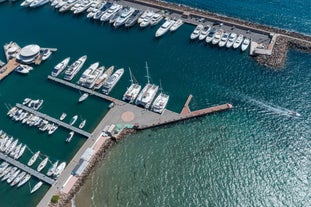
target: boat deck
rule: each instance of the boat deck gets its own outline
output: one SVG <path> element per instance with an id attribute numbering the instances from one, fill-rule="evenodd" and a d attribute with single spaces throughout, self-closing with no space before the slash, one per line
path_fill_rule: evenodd
<path id="1" fill-rule="evenodd" d="M 19 64 L 16 60 L 17 59 L 10 59 L 7 64 L 6 64 L 2 67 L 0 69 L 0 81 L 10 74 Z"/>
<path id="2" fill-rule="evenodd" d="M 56 119 L 45 114 L 37 111 L 33 109 L 18 103 L 16 105 L 17 107 L 33 114 L 56 124 L 70 130 L 75 132 L 81 135 L 82 135 L 87 138 L 90 137 L 91 134 L 90 133 L 78 128 L 63 122 L 58 119 Z"/>
<path id="3" fill-rule="evenodd" d="M 7 162 L 28 173 L 42 181 L 50 185 L 52 185 L 55 181 L 55 180 L 33 169 L 22 163 L 21 163 L 14 159 L 6 155 L 1 152 L 0 153 L 0 159 L 1 159 Z"/>

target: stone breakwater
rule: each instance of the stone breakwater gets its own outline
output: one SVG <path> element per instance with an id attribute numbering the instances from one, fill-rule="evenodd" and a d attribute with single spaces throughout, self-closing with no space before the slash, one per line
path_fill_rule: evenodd
<path id="1" fill-rule="evenodd" d="M 94 154 L 89 164 L 81 176 L 80 176 L 71 189 L 68 194 L 59 192 L 59 196 L 60 196 L 58 203 L 55 204 L 49 203 L 49 207 L 71 207 L 70 202 L 83 185 L 85 182 L 88 176 L 89 175 L 95 170 L 98 165 L 98 164 L 104 157 L 108 149 L 110 149 L 115 144 L 123 139 L 128 135 L 133 134 L 137 131 L 133 129 L 123 129 L 121 133 L 118 135 L 116 139 L 108 139 L 101 147 L 97 152 L 98 153 Z"/>
<path id="2" fill-rule="evenodd" d="M 254 32 L 265 34 L 278 34 L 276 42 L 272 50 L 272 55 L 259 55 L 254 57 L 256 61 L 260 64 L 266 66 L 274 68 L 278 68 L 283 66 L 285 62 L 287 52 L 289 48 L 298 49 L 298 50 L 311 53 L 311 36 L 299 33 L 294 31 L 290 31 L 270 26 L 252 22 L 232 17 L 230 17 L 214 13 L 208 11 L 190 7 L 186 5 L 173 3 L 157 0 L 128 0 L 126 1 L 142 4 L 160 9 L 185 15 L 189 17 L 202 18 L 212 21 L 217 22 L 221 22 L 227 25 L 242 28 L 249 31 Z"/>

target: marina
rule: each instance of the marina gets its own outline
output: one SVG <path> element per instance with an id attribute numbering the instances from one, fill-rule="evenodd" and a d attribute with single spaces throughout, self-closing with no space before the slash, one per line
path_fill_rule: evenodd
<path id="1" fill-rule="evenodd" d="M 46 183 L 50 185 L 52 185 L 55 181 L 54 179 L 50 178 L 43 174 L 23 164 L 0 152 L 0 159 L 1 159 L 22 170 L 41 180 Z"/>

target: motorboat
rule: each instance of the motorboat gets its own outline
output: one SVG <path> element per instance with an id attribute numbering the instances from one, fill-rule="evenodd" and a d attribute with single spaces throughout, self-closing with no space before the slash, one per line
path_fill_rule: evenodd
<path id="1" fill-rule="evenodd" d="M 85 118 L 79 125 L 80 130 L 81 129 L 85 126 L 86 122 Z"/>
<path id="2" fill-rule="evenodd" d="M 34 0 L 24 0 L 20 5 L 20 6 L 25 7 L 29 6 Z"/>
<path id="3" fill-rule="evenodd" d="M 154 13 L 155 14 L 151 17 L 150 24 L 151 26 L 155 26 L 157 24 L 164 18 L 162 14 L 159 12 L 158 12 Z"/>
<path id="4" fill-rule="evenodd" d="M 66 139 L 66 143 L 67 141 L 69 143 L 74 135 L 74 132 L 72 131 L 67 135 Z"/>
<path id="5" fill-rule="evenodd" d="M 106 10 L 100 18 L 101 21 L 109 21 L 109 20 L 112 16 L 114 14 L 118 12 L 123 6 L 118 4 L 113 3 L 110 7 L 110 8 Z"/>
<path id="6" fill-rule="evenodd" d="M 42 161 L 38 166 L 37 169 L 38 173 L 39 172 L 45 167 L 48 161 L 48 157 L 47 157 L 43 160 Z"/>
<path id="7" fill-rule="evenodd" d="M 159 88 L 160 87 L 154 84 L 151 84 L 149 80 L 150 79 L 149 75 L 147 61 L 146 63 L 147 79 L 147 83 L 140 93 L 139 94 L 135 102 L 136 105 L 139 105 L 144 107 L 145 108 L 149 108 Z"/>
<path id="8" fill-rule="evenodd" d="M 49 135 L 53 134 L 58 128 L 58 126 L 53 123 L 52 124 L 48 132 Z"/>
<path id="9" fill-rule="evenodd" d="M 41 181 L 39 181 L 31 190 L 30 192 L 31 194 L 35 192 L 42 186 L 43 182 Z"/>
<path id="10" fill-rule="evenodd" d="M 234 43 L 237 38 L 237 34 L 235 33 L 231 33 L 229 36 L 228 40 L 226 44 L 227 49 L 228 48 L 232 47 Z"/>
<path id="11" fill-rule="evenodd" d="M 121 11 L 120 17 L 119 15 L 118 17 L 113 24 L 114 27 L 118 27 L 124 24 L 127 19 L 134 13 L 135 9 L 131 7 L 124 7 Z"/>
<path id="12" fill-rule="evenodd" d="M 250 39 L 246 38 L 244 38 L 244 39 L 241 46 L 241 50 L 244 51 L 248 48 L 250 43 Z"/>
<path id="13" fill-rule="evenodd" d="M 70 57 L 68 57 L 66 58 L 56 65 L 53 69 L 51 73 L 52 76 L 55 77 L 59 75 L 67 66 L 70 60 Z"/>
<path id="14" fill-rule="evenodd" d="M 214 27 L 212 28 L 211 29 L 209 33 L 208 33 L 205 39 L 206 43 L 210 43 L 213 39 L 217 31 L 218 30 Z"/>
<path id="15" fill-rule="evenodd" d="M 131 16 L 125 21 L 125 27 L 130 27 L 134 25 L 135 24 L 142 13 L 143 12 L 139 10 L 135 10 Z"/>
<path id="16" fill-rule="evenodd" d="M 243 37 L 245 37 L 241 34 L 240 33 L 233 44 L 233 48 L 235 49 L 239 47 L 242 43 L 243 41 Z"/>
<path id="17" fill-rule="evenodd" d="M 92 64 L 83 72 L 83 73 L 78 81 L 78 84 L 83 85 L 85 84 L 89 76 L 91 76 L 92 72 L 98 68 L 99 64 L 99 62 L 97 62 Z"/>
<path id="18" fill-rule="evenodd" d="M 159 37 L 166 33 L 175 22 L 175 20 L 168 18 L 161 26 L 156 32 L 155 37 Z"/>
<path id="19" fill-rule="evenodd" d="M 162 114 L 165 109 L 169 99 L 169 95 L 165 94 L 161 92 L 157 97 L 153 103 L 151 107 L 151 110 L 157 113 L 158 113 Z"/>
<path id="20" fill-rule="evenodd" d="M 28 74 L 30 71 L 32 67 L 27 65 L 19 64 L 21 65 L 18 65 L 15 69 L 16 72 L 23 74 Z"/>
<path id="21" fill-rule="evenodd" d="M 297 112 L 289 110 L 288 113 L 290 115 L 296 116 L 299 117 L 301 116 L 301 114 Z"/>
<path id="22" fill-rule="evenodd" d="M 26 174 L 18 184 L 17 187 L 18 188 L 25 184 L 28 180 L 29 182 L 29 180 L 31 177 L 31 175 L 30 174 Z"/>
<path id="23" fill-rule="evenodd" d="M 22 103 L 24 105 L 28 104 L 31 100 L 30 98 L 25 98 Z"/>
<path id="24" fill-rule="evenodd" d="M 204 26 L 204 27 L 201 31 L 199 36 L 199 40 L 204 40 L 208 34 L 211 29 L 211 26 L 209 25 L 208 25 Z"/>
<path id="25" fill-rule="evenodd" d="M 78 119 L 78 115 L 74 115 L 71 119 L 69 123 L 69 125 L 73 125 L 77 120 Z"/>
<path id="26" fill-rule="evenodd" d="M 18 183 L 25 177 L 26 173 L 27 172 L 23 171 L 22 172 L 17 175 L 17 176 L 11 184 L 11 186 L 14 186 Z"/>
<path id="27" fill-rule="evenodd" d="M 95 82 L 94 89 L 100 89 L 108 78 L 110 77 L 114 70 L 114 66 L 109 67 L 100 77 L 99 75 L 99 77 Z"/>
<path id="28" fill-rule="evenodd" d="M 82 102 L 88 98 L 89 94 L 87 93 L 83 93 L 80 97 L 78 101 L 78 102 Z"/>
<path id="29" fill-rule="evenodd" d="M 73 7 L 77 1 L 78 0 L 69 0 L 67 1 L 66 1 L 64 5 L 59 9 L 59 12 L 64 12 L 71 9 L 71 7 Z"/>
<path id="30" fill-rule="evenodd" d="M 94 1 L 85 1 L 84 3 L 74 10 L 74 14 L 79 14 L 83 12 L 89 8 L 93 2 Z"/>
<path id="31" fill-rule="evenodd" d="M 220 46 L 218 47 L 222 47 L 225 46 L 227 42 L 229 37 L 229 33 L 225 32 L 222 37 L 218 44 Z"/>
<path id="32" fill-rule="evenodd" d="M 116 71 L 116 72 L 111 75 L 104 84 L 102 88 L 102 92 L 107 95 L 108 95 L 115 86 L 122 76 L 124 72 L 124 70 L 125 69 L 121 68 L 117 70 Z"/>
<path id="33" fill-rule="evenodd" d="M 113 14 L 111 16 L 109 19 L 109 23 L 113 25 L 117 18 L 122 14 L 122 10 L 123 8 L 119 10 Z"/>
<path id="34" fill-rule="evenodd" d="M 144 21 L 144 20 L 148 14 L 149 12 L 150 14 L 150 10 L 145 10 L 142 14 L 142 16 L 141 14 L 137 20 L 138 24 L 139 24 Z"/>
<path id="35" fill-rule="evenodd" d="M 66 113 L 62 113 L 62 114 L 59 119 L 62 121 L 63 120 L 64 120 L 67 115 Z"/>
<path id="36" fill-rule="evenodd" d="M 44 101 L 42 98 L 41 100 L 39 100 L 36 102 L 34 102 L 34 106 L 32 107 L 34 110 L 38 110 L 42 105 Z"/>
<path id="37" fill-rule="evenodd" d="M 224 30 L 223 29 L 219 29 L 219 31 L 218 29 L 214 36 L 212 40 L 212 44 L 215 45 L 219 43 L 224 33 Z"/>
<path id="38" fill-rule="evenodd" d="M 40 153 L 40 151 L 37 151 L 30 159 L 27 164 L 28 166 L 32 166 L 33 164 L 37 159 Z"/>
<path id="39" fill-rule="evenodd" d="M 59 161 L 57 161 L 54 163 L 53 164 L 49 169 L 47 173 L 47 176 L 52 176 L 54 173 L 57 167 Z"/>
<path id="40" fill-rule="evenodd" d="M 131 71 L 132 70 L 128 70 L 130 71 L 130 80 L 131 84 L 129 88 L 127 90 L 123 96 L 122 100 L 124 101 L 128 101 L 129 103 L 133 103 L 137 97 L 141 89 L 141 85 L 138 84 Z"/>
<path id="41" fill-rule="evenodd" d="M 50 1 L 48 0 L 34 0 L 34 2 L 33 0 L 29 6 L 30 7 L 34 8 L 37 7 L 42 6 Z"/>
<path id="42" fill-rule="evenodd" d="M 54 7 L 57 9 L 59 9 L 64 6 L 67 2 L 67 0 L 59 0 L 58 2 Z"/>
<path id="43" fill-rule="evenodd" d="M 90 88 L 94 87 L 95 84 L 97 79 L 103 74 L 104 69 L 103 65 L 102 67 L 100 67 L 92 71 L 92 72 L 87 78 L 84 84 L 84 87 Z"/>
<path id="44" fill-rule="evenodd" d="M 40 52 L 40 53 L 42 56 L 42 60 L 46 60 L 51 56 L 52 52 L 50 49 L 46 48 L 47 49 L 42 49 Z"/>
<path id="45" fill-rule="evenodd" d="M 81 57 L 77 60 L 71 65 L 68 68 L 65 72 L 65 74 L 64 79 L 70 81 L 73 79 L 76 74 L 77 74 L 84 64 L 87 58 L 87 56 L 85 55 Z"/>
<path id="46" fill-rule="evenodd" d="M 107 2 L 103 7 L 94 14 L 93 19 L 97 20 L 95 19 L 100 19 L 103 14 L 112 6 L 112 3 L 111 2 Z"/>
<path id="47" fill-rule="evenodd" d="M 54 176 L 57 177 L 62 173 L 66 166 L 66 162 L 62 162 L 56 169 L 54 172 Z"/>
<path id="48" fill-rule="evenodd" d="M 147 12 L 147 14 L 143 20 L 139 25 L 141 26 L 139 27 L 146 27 L 150 25 L 152 17 L 155 13 L 154 11 L 148 10 L 146 10 L 150 12 Z"/>
<path id="49" fill-rule="evenodd" d="M 8 116 L 11 117 L 13 116 L 18 109 L 15 105 L 14 107 L 11 108 L 7 113 Z M 29 101 L 30 101 L 30 100 L 29 99 Z M 26 104 L 27 104 L 27 103 L 26 102 Z"/>
<path id="50" fill-rule="evenodd" d="M 193 40 L 199 37 L 199 36 L 201 32 L 201 30 L 205 27 L 201 24 L 197 25 L 193 31 L 190 36 L 190 39 Z"/>
<path id="51" fill-rule="evenodd" d="M 174 24 L 170 27 L 170 31 L 172 32 L 176 31 L 179 27 L 183 25 L 185 23 L 181 20 L 183 19 L 177 19 Z"/>

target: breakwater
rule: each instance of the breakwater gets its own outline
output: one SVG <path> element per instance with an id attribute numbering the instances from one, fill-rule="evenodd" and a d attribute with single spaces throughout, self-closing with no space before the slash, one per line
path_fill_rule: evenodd
<path id="1" fill-rule="evenodd" d="M 255 54 L 254 58 L 259 64 L 273 68 L 278 68 L 283 66 L 286 60 L 286 55 L 289 48 L 296 49 L 305 52 L 311 53 L 311 36 L 296 32 L 257 23 L 251 22 L 244 20 L 232 17 L 230 17 L 218 14 L 181 4 L 176 4 L 168 2 L 156 0 L 157 1 L 145 0 L 128 0 L 126 1 L 142 4 L 160 9 L 169 11 L 171 13 L 176 13 L 181 14 L 184 18 L 185 22 L 189 23 L 193 21 L 187 21 L 187 19 L 197 18 L 198 19 L 203 18 L 210 21 L 221 23 L 234 27 L 241 28 L 256 33 L 270 35 L 270 36 L 277 35 L 275 42 L 268 45 L 264 45 L 265 49 L 273 50 L 271 55 L 262 54 L 264 55 Z"/>

